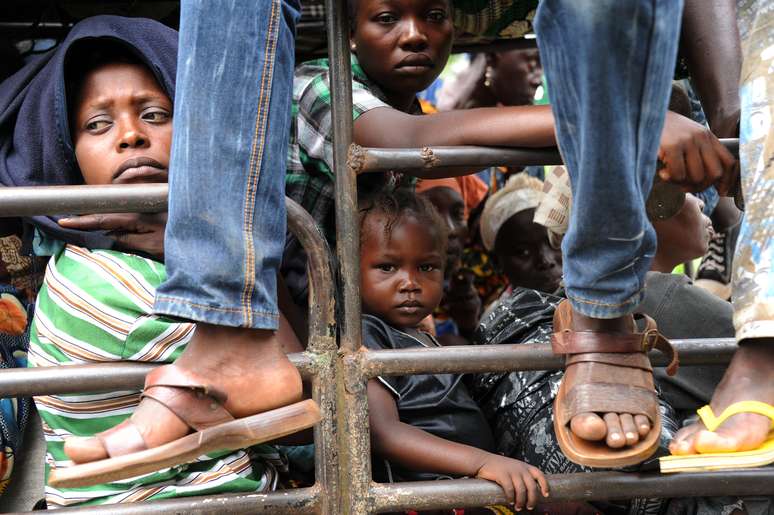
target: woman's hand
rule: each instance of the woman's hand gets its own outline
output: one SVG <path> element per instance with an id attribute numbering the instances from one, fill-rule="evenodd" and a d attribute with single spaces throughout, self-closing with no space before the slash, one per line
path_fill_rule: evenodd
<path id="1" fill-rule="evenodd" d="M 725 195 L 735 183 L 738 172 L 737 163 L 733 156 L 707 128 L 679 114 L 668 111 L 666 117 L 658 154 L 659 159 L 665 166 L 657 172 L 662 180 L 680 185 L 686 190 L 691 192 L 702 191 L 715 183 L 720 195 Z"/>
<path id="2" fill-rule="evenodd" d="M 538 485 L 544 498 L 549 496 L 549 490 L 547 482 L 542 472 L 535 467 L 514 459 L 491 453 L 487 453 L 484 461 L 476 473 L 477 478 L 493 481 L 502 487 L 509 502 L 514 503 L 518 512 L 526 506 L 528 510 L 533 510 L 539 501 L 538 492 Z"/>
<path id="3" fill-rule="evenodd" d="M 106 230 L 108 236 L 116 241 L 120 248 L 127 250 L 140 251 L 163 261 L 164 257 L 164 235 L 167 219 L 167 213 L 121 213 L 117 214 L 93 214 L 60 219 L 59 224 L 66 228 L 86 231 L 99 230 Z"/>

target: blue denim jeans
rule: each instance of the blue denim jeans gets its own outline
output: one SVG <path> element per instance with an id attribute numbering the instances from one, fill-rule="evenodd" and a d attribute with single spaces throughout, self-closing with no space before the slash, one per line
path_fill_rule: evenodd
<path id="1" fill-rule="evenodd" d="M 263 0 L 259 2 L 184 0 L 181 6 L 180 38 L 170 176 L 169 217 L 165 238 L 165 256 L 168 278 L 156 291 L 155 313 L 220 325 L 270 329 L 277 328 L 276 276 L 283 250 L 286 225 L 284 183 L 291 108 L 295 26 L 301 10 L 297 0 Z"/>
<path id="2" fill-rule="evenodd" d="M 632 312 L 642 299 L 645 277 L 655 253 L 656 237 L 644 208 L 655 175 L 657 152 L 669 98 L 676 57 L 682 9 L 682 0 L 542 0 L 539 5 L 535 27 L 556 123 L 559 147 L 571 179 L 573 198 L 569 228 L 562 245 L 566 291 L 574 309 L 581 314 L 596 318 L 614 318 Z"/>

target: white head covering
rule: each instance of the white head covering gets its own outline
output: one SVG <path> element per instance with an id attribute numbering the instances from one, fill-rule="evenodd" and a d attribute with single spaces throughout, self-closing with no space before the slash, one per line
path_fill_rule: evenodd
<path id="1" fill-rule="evenodd" d="M 498 191 L 487 200 L 481 217 L 480 230 L 483 243 L 487 250 L 493 250 L 497 234 L 504 223 L 516 213 L 538 207 L 543 197 L 543 182 L 525 173 L 518 173 L 509 179 L 503 188 Z"/>

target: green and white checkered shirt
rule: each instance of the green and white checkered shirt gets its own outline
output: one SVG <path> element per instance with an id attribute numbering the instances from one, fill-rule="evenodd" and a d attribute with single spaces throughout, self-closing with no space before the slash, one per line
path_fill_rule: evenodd
<path id="1" fill-rule="evenodd" d="M 286 181 L 286 194 L 305 208 L 319 224 L 329 242 L 335 241 L 334 199 L 334 188 L 331 96 L 329 84 L 329 59 L 320 59 L 301 64 L 296 70 L 294 79 L 291 130 Z M 380 107 L 390 107 L 384 94 L 367 76 L 353 54 L 351 59 L 352 71 L 353 120 L 372 109 Z M 388 174 L 370 174 L 362 178 L 370 182 L 378 180 L 383 184 L 396 179 Z M 422 114 L 417 100 L 409 114 Z M 363 180 L 358 180 L 359 186 L 364 186 Z"/>

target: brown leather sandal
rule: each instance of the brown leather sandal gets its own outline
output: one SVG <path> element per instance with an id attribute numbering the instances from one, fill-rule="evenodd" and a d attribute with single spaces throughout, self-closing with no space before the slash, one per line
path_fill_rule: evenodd
<path id="1" fill-rule="evenodd" d="M 585 331 L 575 332 L 571 330 L 572 310 L 569 301 L 565 300 L 557 308 L 554 315 L 553 353 L 566 355 L 566 371 L 554 403 L 554 429 L 560 448 L 571 461 L 585 466 L 612 468 L 637 464 L 651 456 L 658 447 L 661 430 L 661 417 L 652 375 L 652 369 L 647 353 L 654 348 L 667 354 L 671 360 L 666 372 L 673 376 L 678 367 L 677 353 L 666 339 L 659 333 L 652 318 L 645 316 L 646 329 L 638 333 L 632 316 L 632 334 L 620 334 Z M 647 436 L 636 444 L 617 449 L 611 448 L 604 441 L 592 441 L 581 439 L 573 434 L 569 425 L 574 416 L 587 412 L 604 413 L 625 413 L 646 415 L 651 423 L 651 429 Z M 647 371 L 647 378 L 639 374 L 632 374 L 632 369 Z M 567 372 L 574 366 L 572 385 L 567 378 Z"/>
<path id="2" fill-rule="evenodd" d="M 199 378 L 193 373 L 170 364 L 156 368 L 146 376 L 143 398 L 149 398 L 165 406 L 187 424 L 194 432 L 171 442 L 149 449 L 137 427 L 128 419 L 113 428 L 96 435 L 111 458 L 50 470 L 49 481 L 50 486 L 67 488 L 86 486 L 120 480 L 154 472 L 161 469 L 193 461 L 203 454 L 244 448 L 288 435 L 315 425 L 321 419 L 319 409 L 314 401 L 306 400 L 273 410 L 235 420 L 224 407 L 227 395 Z"/>

